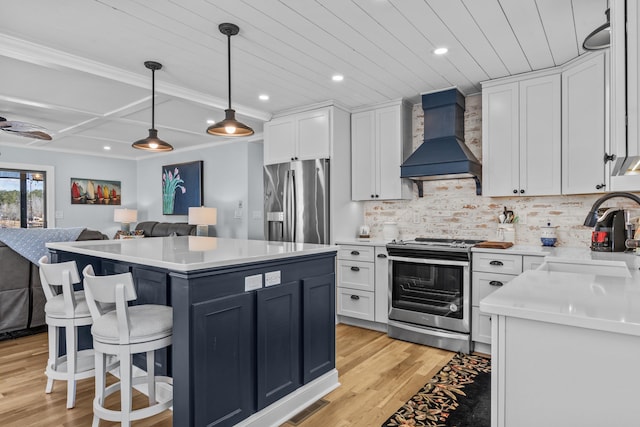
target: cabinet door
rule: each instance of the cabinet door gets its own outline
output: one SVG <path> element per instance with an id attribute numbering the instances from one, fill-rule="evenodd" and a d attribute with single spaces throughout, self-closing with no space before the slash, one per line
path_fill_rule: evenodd
<path id="1" fill-rule="evenodd" d="M 329 109 L 323 109 L 302 113 L 296 116 L 297 126 L 296 138 L 297 146 L 297 152 L 296 156 L 300 160 L 305 160 L 331 157 L 331 126 Z"/>
<path id="2" fill-rule="evenodd" d="M 381 246 L 375 248 L 375 312 L 375 321 L 386 324 L 388 323 L 388 313 L 389 309 L 388 305 L 389 297 L 389 262 L 386 247 Z"/>
<path id="3" fill-rule="evenodd" d="M 376 131 L 377 161 L 375 168 L 377 171 L 377 189 L 376 198 L 385 199 L 401 199 L 403 195 L 402 192 L 402 181 L 400 177 L 400 167 L 403 161 L 402 150 L 403 146 L 402 135 L 403 137 L 401 110 L 400 106 L 394 106 L 377 109 L 375 113 L 376 123 Z"/>
<path id="4" fill-rule="evenodd" d="M 290 117 L 274 119 L 264 124 L 264 165 L 281 163 L 291 161 L 296 156 L 295 143 L 295 136 L 294 119 Z"/>
<path id="5" fill-rule="evenodd" d="M 482 188 L 484 196 L 512 196 L 519 193 L 520 186 L 519 179 L 519 131 L 518 82 L 482 88 L 482 117 L 483 161 L 482 175 L 483 174 Z"/>
<path id="6" fill-rule="evenodd" d="M 375 115 L 374 111 L 359 112 L 351 115 L 351 128 L 352 138 L 351 142 L 352 166 L 352 200 L 370 200 L 375 198 L 376 191 L 376 173 L 375 166 L 377 158 L 375 144 Z"/>
<path id="7" fill-rule="evenodd" d="M 606 136 L 605 131 L 606 106 L 605 89 L 605 55 L 603 51 L 588 57 L 585 61 L 567 68 L 562 74 L 562 194 L 578 194 L 604 192 L 606 188 L 605 183 L 605 165 L 603 159 L 605 151 Z"/>
<path id="8" fill-rule="evenodd" d="M 335 288 L 335 274 L 329 274 L 302 280 L 302 290 L 303 310 L 302 325 L 303 347 L 302 370 L 303 384 L 306 384 L 335 368 L 335 303 L 336 299 Z"/>
<path id="9" fill-rule="evenodd" d="M 284 284 L 261 289 L 256 292 L 257 304 L 257 409 L 260 410 L 297 389 L 301 385 L 300 370 L 301 349 L 300 344 L 300 283 L 296 281 Z"/>
<path id="10" fill-rule="evenodd" d="M 243 293 L 195 304 L 192 306 L 193 340 L 193 368 L 191 374 L 193 382 L 193 401 L 195 417 L 194 424 L 198 426 L 231 426 L 246 418 L 255 410 L 255 362 L 254 358 L 255 344 L 255 293 Z"/>
<path id="11" fill-rule="evenodd" d="M 561 79 L 559 74 L 524 80 L 519 82 L 520 94 L 520 195 L 528 196 L 545 195 L 560 195 L 561 189 Z"/>

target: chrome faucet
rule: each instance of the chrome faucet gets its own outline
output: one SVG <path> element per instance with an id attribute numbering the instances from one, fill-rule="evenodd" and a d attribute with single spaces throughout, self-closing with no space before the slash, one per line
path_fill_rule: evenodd
<path id="1" fill-rule="evenodd" d="M 603 202 L 612 198 L 619 197 L 631 199 L 640 205 L 640 197 L 637 196 L 631 193 L 623 192 L 613 192 L 604 195 L 595 201 L 593 205 L 584 222 L 584 226 L 593 227 L 596 225 L 598 218 L 597 214 L 597 210 Z"/>

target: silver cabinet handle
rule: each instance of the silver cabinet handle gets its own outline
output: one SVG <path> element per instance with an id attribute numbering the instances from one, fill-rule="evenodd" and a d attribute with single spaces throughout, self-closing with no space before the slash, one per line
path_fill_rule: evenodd
<path id="1" fill-rule="evenodd" d="M 353 300 L 359 300 L 360 297 L 357 295 L 352 295 L 349 297 Z"/>
<path id="2" fill-rule="evenodd" d="M 387 255 L 385 254 L 378 254 L 377 257 L 380 258 L 387 258 Z"/>
<path id="3" fill-rule="evenodd" d="M 352 252 L 351 250 L 351 255 L 360 255 L 360 252 L 355 250 L 353 250 Z"/>
<path id="4" fill-rule="evenodd" d="M 497 281 L 491 281 L 488 283 L 492 286 L 503 286 L 503 282 Z"/>
<path id="5" fill-rule="evenodd" d="M 351 270 L 356 272 L 361 270 L 360 269 L 360 268 L 356 266 L 352 266 L 351 269 Z"/>
<path id="6" fill-rule="evenodd" d="M 502 266 L 504 265 L 503 262 L 495 260 L 493 262 L 492 260 L 489 264 L 493 266 Z"/>

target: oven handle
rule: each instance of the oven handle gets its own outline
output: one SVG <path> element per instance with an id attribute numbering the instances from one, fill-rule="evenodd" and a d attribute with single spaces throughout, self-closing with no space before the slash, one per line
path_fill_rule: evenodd
<path id="1" fill-rule="evenodd" d="M 388 256 L 389 261 L 397 261 L 414 263 L 425 264 L 446 265 L 461 266 L 465 267 L 470 265 L 468 261 L 440 260 L 429 259 L 419 258 L 402 257 L 392 256 Z"/>

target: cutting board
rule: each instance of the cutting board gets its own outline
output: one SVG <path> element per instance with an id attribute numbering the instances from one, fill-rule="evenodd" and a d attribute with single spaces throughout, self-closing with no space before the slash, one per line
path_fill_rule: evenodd
<path id="1" fill-rule="evenodd" d="M 512 242 L 511 242 L 489 241 L 479 243 L 474 246 L 480 248 L 505 249 L 506 249 L 514 245 L 513 244 Z"/>

